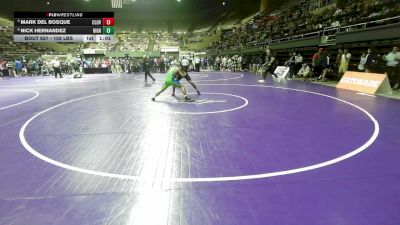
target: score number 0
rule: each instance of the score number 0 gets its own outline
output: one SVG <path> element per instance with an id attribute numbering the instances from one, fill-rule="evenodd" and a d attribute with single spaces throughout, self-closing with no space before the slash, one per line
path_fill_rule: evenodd
<path id="1" fill-rule="evenodd" d="M 115 21 L 114 18 L 103 18 L 103 26 L 114 26 Z"/>

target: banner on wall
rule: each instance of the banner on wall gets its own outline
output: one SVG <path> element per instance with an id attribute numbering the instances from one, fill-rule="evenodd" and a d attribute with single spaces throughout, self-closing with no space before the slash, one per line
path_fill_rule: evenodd
<path id="1" fill-rule="evenodd" d="M 160 52 L 164 53 L 171 52 L 179 52 L 179 47 L 161 47 L 160 50 Z"/>

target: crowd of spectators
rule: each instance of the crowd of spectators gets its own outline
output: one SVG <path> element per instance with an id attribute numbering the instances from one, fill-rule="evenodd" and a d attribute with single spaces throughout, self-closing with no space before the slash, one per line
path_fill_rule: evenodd
<path id="1" fill-rule="evenodd" d="M 222 30 L 220 41 L 211 44 L 210 49 L 214 50 L 237 50 L 255 43 L 268 43 L 274 40 L 291 36 L 313 32 L 320 32 L 328 28 L 339 27 L 392 17 L 400 15 L 400 2 L 396 0 L 363 0 L 348 2 L 342 6 L 336 4 L 334 0 L 313 0 L 309 1 L 297 0 L 297 4 L 293 7 L 272 11 L 261 12 L 244 25 L 234 27 L 230 29 Z M 200 42 L 213 31 L 210 30 L 193 34 L 167 33 L 147 33 L 123 32 L 116 34 L 115 43 L 87 43 L 79 45 L 76 54 L 86 48 L 103 49 L 110 51 L 158 51 L 163 47 L 180 46 L 184 44 Z M 51 63 L 40 58 L 30 59 L 11 57 L 4 61 L 6 53 L 20 55 L 48 52 L 49 50 L 42 46 L 31 43 L 14 43 L 12 39 L 12 27 L 0 27 L 0 47 L 3 56 L 0 62 L 1 70 L 11 75 L 44 74 L 51 73 Z M 289 78 L 298 76 L 307 77 L 312 77 L 317 80 L 325 80 L 329 74 L 334 74 L 339 78 L 350 67 L 350 60 L 354 60 L 354 55 L 345 49 L 337 52 L 334 57 L 328 51 L 322 51 L 313 55 L 311 64 L 303 60 L 300 54 L 292 53 L 287 57 L 287 61 L 279 63 L 290 67 Z M 248 56 L 243 55 L 208 57 L 199 58 L 201 68 L 226 71 L 242 71 L 246 69 L 255 72 L 259 72 L 266 59 L 262 54 Z M 69 72 L 74 70 L 75 64 L 79 64 L 84 68 L 107 68 L 114 73 L 141 71 L 142 59 L 124 58 L 107 58 L 103 57 L 83 59 L 79 62 L 69 61 L 61 61 L 62 72 Z M 171 57 L 159 57 L 151 60 L 154 72 L 162 72 L 172 65 L 179 64 L 178 60 Z M 360 62 L 357 69 L 361 71 L 374 71 L 376 68 L 369 66 L 372 50 L 370 49 L 360 56 Z M 375 61 L 383 65 L 394 55 L 388 52 L 389 58 L 385 55 L 374 56 Z M 394 84 L 398 84 L 396 69 L 387 72 Z M 395 53 L 394 60 L 398 62 L 397 53 Z M 391 66 L 385 65 L 389 71 Z M 337 59 L 334 63 L 332 59 Z"/>
<path id="2" fill-rule="evenodd" d="M 338 27 L 361 23 L 369 21 L 398 16 L 400 12 L 400 2 L 397 0 L 369 0 L 349 1 L 344 7 L 340 7 L 330 1 L 326 2 L 328 5 L 310 12 L 310 6 L 313 1 L 301 1 L 293 8 L 285 10 L 287 11 L 262 12 L 257 15 L 250 21 L 242 26 L 223 31 L 221 39 L 222 40 L 212 43 L 209 49 L 216 50 L 227 49 L 234 50 L 239 49 L 246 45 L 253 43 L 268 43 L 273 40 L 296 35 L 314 32 L 321 31 L 325 28 L 332 27 Z"/>
<path id="3" fill-rule="evenodd" d="M 42 57 L 27 59 L 24 57 L 18 58 L 14 60 L 0 60 L 0 78 L 5 76 L 9 77 L 30 76 L 45 76 L 54 75 L 56 71 L 60 71 L 62 77 L 64 75 L 78 73 L 85 73 L 89 71 L 99 71 L 118 74 L 127 73 L 125 74 L 144 72 L 144 61 L 151 72 L 155 72 L 164 73 L 172 66 L 180 65 L 182 58 L 178 58 L 174 56 L 167 56 L 153 57 L 145 56 L 141 58 L 127 56 L 123 57 L 89 56 L 78 56 L 68 58 L 64 56 L 49 56 L 48 54 L 46 58 Z M 189 62 L 188 67 L 190 71 L 197 71 L 211 69 L 213 65 L 210 64 L 208 57 L 200 57 L 192 55 L 185 58 Z"/>
<path id="4" fill-rule="evenodd" d="M 226 30 L 223 30 L 220 41 L 212 43 L 208 50 L 215 52 L 221 50 L 239 50 L 254 43 L 268 45 L 271 41 L 287 37 L 314 32 L 321 36 L 326 31 L 355 24 L 375 24 L 373 26 L 399 22 L 400 2 L 393 0 L 361 0 L 352 2 L 348 1 L 342 8 L 330 1 L 325 1 L 327 5 L 314 11 L 310 10 L 311 1 L 304 1 L 304 4 L 298 4 L 298 7 L 282 11 L 269 13 L 265 12 L 260 13 L 245 25 Z M 372 48 L 366 49 L 361 54 L 357 52 L 353 56 L 348 49 L 340 49 L 336 52 L 331 52 L 326 49 L 321 49 L 310 58 L 303 61 L 303 57 L 298 53 L 291 52 L 287 57 L 280 57 L 280 64 L 289 67 L 288 79 L 300 77 L 305 80 L 320 81 L 326 81 L 326 77 L 339 80 L 347 70 L 367 72 L 387 73 L 393 89 L 399 89 L 400 73 L 400 54 L 396 47 L 380 55 Z M 266 69 L 262 66 L 268 61 L 262 54 L 256 55 L 243 56 L 241 67 L 250 71 L 262 73 Z M 226 68 L 222 64 L 236 63 L 232 56 L 217 56 L 215 60 L 216 68 Z M 349 26 L 346 30 L 353 29 Z M 390 21 L 386 18 L 394 18 Z M 354 61 L 360 62 L 355 65 Z"/>
<path id="5" fill-rule="evenodd" d="M 12 60 L 0 59 L 0 76 L 3 77 L 8 76 L 8 77 L 31 76 L 43 76 L 52 75 L 54 72 L 54 62 L 52 59 L 40 57 L 30 58 L 26 59 L 23 55 L 22 57 L 18 57 Z M 72 74 L 80 70 L 81 60 L 77 58 L 72 58 L 70 59 L 60 59 L 58 67 L 62 73 L 67 74 Z"/>
<path id="6" fill-rule="evenodd" d="M 148 35 L 145 33 L 135 33 L 121 32 L 123 33 L 119 33 L 115 34 L 115 38 L 113 43 L 86 43 L 84 47 L 84 48 L 97 49 L 104 49 L 108 51 L 134 51 L 141 52 L 146 51 L 148 50 L 149 40 Z"/>
<path id="7" fill-rule="evenodd" d="M 24 76 L 47 75 L 51 74 L 54 70 L 51 64 L 51 62 L 40 56 L 53 52 L 53 50 L 39 43 L 19 42 L 14 42 L 13 37 L 13 26 L 0 26 L 0 77 L 7 76 L 13 77 L 20 76 Z M 72 62 L 66 63 L 62 65 L 65 71 L 70 72 L 72 67 Z M 70 47 L 69 53 L 74 53 L 74 49 Z"/>
<path id="8" fill-rule="evenodd" d="M 208 30 L 206 31 L 200 31 L 192 33 L 186 35 L 187 37 L 184 44 L 199 43 L 205 40 L 204 39 L 204 38 L 213 34 L 214 32 L 212 30 Z"/>
<path id="9" fill-rule="evenodd" d="M 152 34 L 152 36 L 154 41 L 154 45 L 153 49 L 154 51 L 158 51 L 161 49 L 159 48 L 168 47 L 174 46 L 175 47 L 180 46 L 182 37 L 182 35 L 177 33 L 154 33 L 156 34 Z"/>
<path id="10" fill-rule="evenodd" d="M 242 55 L 235 55 L 231 56 L 223 55 L 214 57 L 209 59 L 211 65 L 211 69 L 219 71 L 248 71 L 261 74 L 269 73 L 273 76 L 276 66 L 280 65 L 289 68 L 286 79 L 300 79 L 306 81 L 324 82 L 328 79 L 335 80 L 340 80 L 344 73 L 349 70 L 353 71 L 373 73 L 387 73 L 391 87 L 396 90 L 399 89 L 400 81 L 400 53 L 397 46 L 389 50 L 379 54 L 372 46 L 363 50 L 361 54 L 356 53 L 352 54 L 349 49 L 338 49 L 335 53 L 331 50 L 320 48 L 313 54 L 311 58 L 305 58 L 298 52 L 290 52 L 286 57 L 282 56 L 278 58 L 275 53 L 267 49 L 268 54 Z M 274 65 L 269 65 L 272 57 Z M 357 62 L 351 65 L 350 61 Z"/>
<path id="11" fill-rule="evenodd" d="M 294 62 L 290 58 L 285 65 L 289 66 L 291 72 L 299 77 L 306 79 L 310 79 L 314 81 L 325 81 L 329 78 L 335 80 L 340 80 L 343 75 L 346 71 L 354 71 L 372 73 L 387 73 L 391 85 L 395 90 L 399 88 L 400 76 L 400 53 L 397 47 L 394 47 L 386 52 L 379 54 L 374 47 L 370 47 L 362 51 L 361 54 L 354 54 L 348 49 L 338 49 L 337 52 L 333 52 L 326 49 L 320 48 L 312 57 L 311 63 L 307 63 L 306 61 L 302 62 L 302 69 L 303 67 L 309 71 L 305 74 L 303 70 L 299 70 L 300 67 L 297 60 Z M 357 62 L 352 64 L 350 61 Z"/>
<path id="12" fill-rule="evenodd" d="M 127 34 L 117 34 L 117 40 L 118 41 L 113 44 L 114 49 L 112 50 L 117 51 L 141 51 L 139 52 L 145 51 L 148 49 L 149 41 L 148 35 L 145 33 L 129 33 Z"/>
<path id="13" fill-rule="evenodd" d="M 0 49 L 1 57 L 4 58 L 13 58 L 17 55 L 37 54 L 41 54 L 47 52 L 51 51 L 45 47 L 42 46 L 34 43 L 18 43 L 14 42 L 13 37 L 13 27 L 5 26 L 0 26 Z"/>
<path id="14" fill-rule="evenodd" d="M 176 33 L 149 33 L 145 32 L 141 33 L 131 32 L 132 33 L 124 32 L 122 33 L 117 33 L 115 36 L 115 41 L 112 43 L 91 43 L 86 45 L 85 48 L 100 49 L 105 49 L 108 51 L 133 51 L 137 52 L 152 51 L 159 51 L 161 47 L 180 46 L 181 44 L 181 40 L 183 39 L 183 35 Z M 153 44 L 151 47 L 151 41 Z"/>

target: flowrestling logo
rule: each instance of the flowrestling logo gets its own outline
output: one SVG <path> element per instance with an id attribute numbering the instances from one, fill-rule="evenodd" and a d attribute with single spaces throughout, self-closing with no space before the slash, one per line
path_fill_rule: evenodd
<path id="1" fill-rule="evenodd" d="M 46 13 L 46 17 L 59 18 L 79 18 L 83 17 L 83 13 Z"/>

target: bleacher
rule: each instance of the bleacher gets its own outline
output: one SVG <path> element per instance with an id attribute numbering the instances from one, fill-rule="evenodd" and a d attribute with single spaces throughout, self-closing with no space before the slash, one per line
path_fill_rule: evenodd
<path id="1" fill-rule="evenodd" d="M 293 0 L 286 3 L 277 10 L 261 12 L 245 25 L 224 31 L 220 41 L 213 43 L 208 50 L 220 51 L 227 50 L 234 50 L 257 46 L 264 46 L 273 43 L 278 43 L 291 40 L 305 38 L 312 36 L 320 37 L 325 31 L 333 26 L 334 30 L 338 29 L 343 26 L 347 26 L 372 21 L 377 21 L 386 18 L 398 16 L 400 11 L 400 3 L 395 0 L 378 1 L 378 2 L 366 0 L 353 2 L 341 8 L 336 6 L 331 0 L 323 1 L 315 0 L 309 1 L 297 0 Z M 399 22 L 395 20 L 386 20 L 385 24 Z"/>
<path id="2" fill-rule="evenodd" d="M 2 55 L 2 58 L 9 60 L 23 55 L 27 56 L 32 55 L 39 55 L 45 52 L 47 52 L 50 50 L 38 44 L 32 43 L 15 43 L 13 40 L 13 27 L 7 26 L 0 26 L 0 51 Z"/>
<path id="3" fill-rule="evenodd" d="M 169 33 L 154 33 L 156 34 L 152 34 L 154 42 L 154 50 L 159 52 L 160 48 L 167 47 L 176 47 L 180 46 L 180 35 L 176 33 L 171 34 Z"/>

